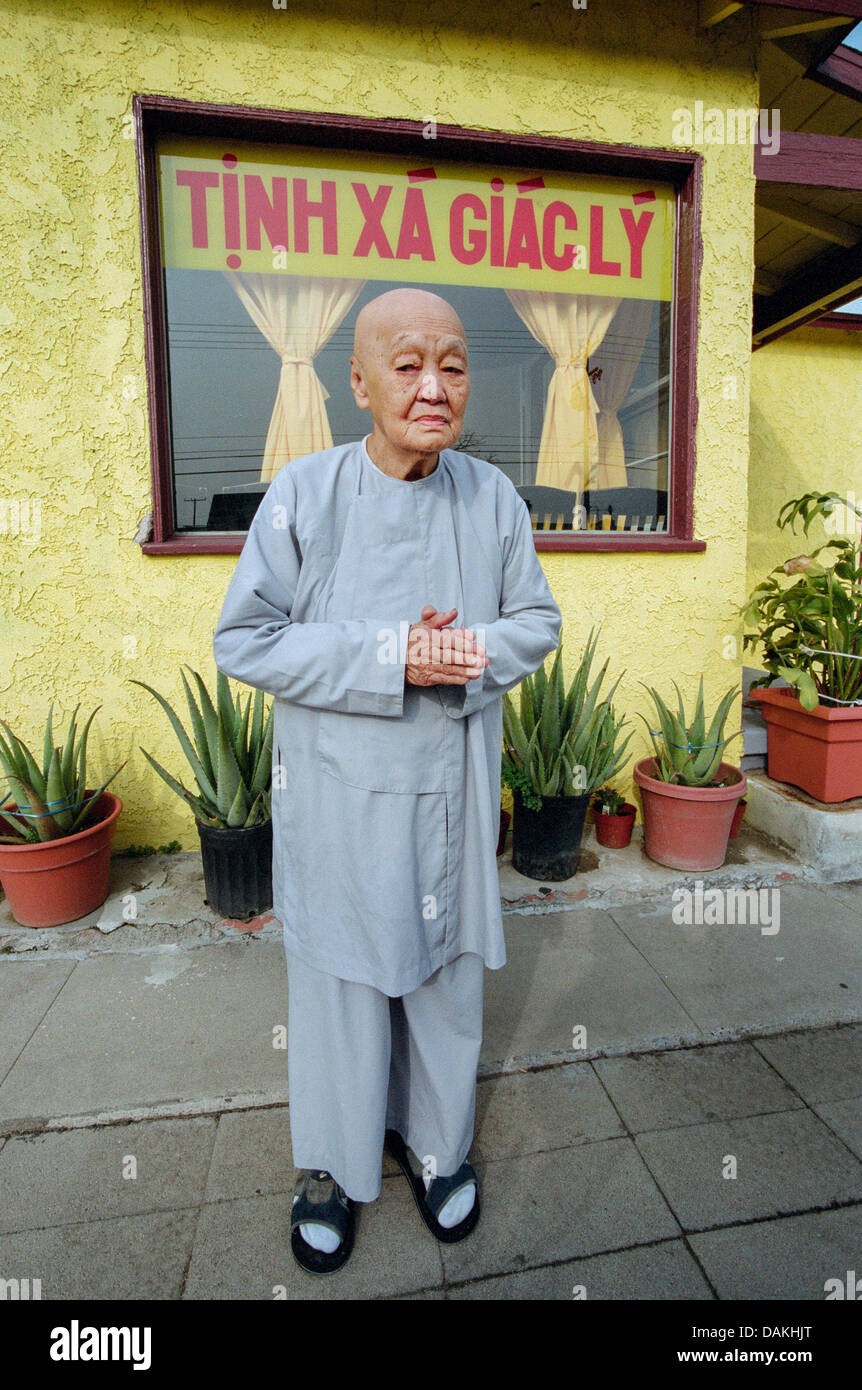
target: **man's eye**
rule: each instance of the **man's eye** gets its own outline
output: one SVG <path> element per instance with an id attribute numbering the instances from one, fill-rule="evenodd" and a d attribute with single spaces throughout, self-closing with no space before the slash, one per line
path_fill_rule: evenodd
<path id="1" fill-rule="evenodd" d="M 411 363 L 402 363 L 397 366 L 396 371 L 409 371 L 417 369 L 417 364 Z"/>

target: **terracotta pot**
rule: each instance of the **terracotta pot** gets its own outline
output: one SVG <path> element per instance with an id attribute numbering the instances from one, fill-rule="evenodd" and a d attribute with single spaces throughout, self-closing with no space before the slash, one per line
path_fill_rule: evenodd
<path id="1" fill-rule="evenodd" d="M 631 840 L 636 812 L 636 807 L 626 801 L 620 813 L 614 815 L 603 813 L 597 806 L 594 812 L 594 817 L 597 842 L 603 846 L 620 848 L 628 846 Z"/>
<path id="2" fill-rule="evenodd" d="M 798 787 L 823 803 L 835 803 L 862 796 L 862 706 L 842 708 L 823 704 L 810 711 L 803 709 L 794 691 L 783 688 L 759 687 L 749 691 L 750 698 L 759 702 L 767 728 L 767 771 L 770 778 Z"/>
<path id="3" fill-rule="evenodd" d="M 747 800 L 744 796 L 738 803 L 734 811 L 729 838 L 736 838 L 739 833 L 747 804 Z"/>
<path id="4" fill-rule="evenodd" d="M 505 849 L 506 837 L 511 819 L 511 813 L 505 810 L 501 806 L 500 815 L 499 834 L 496 852 L 497 856 L 501 855 Z"/>
<path id="5" fill-rule="evenodd" d="M 735 807 L 747 788 L 747 779 L 740 769 L 722 761 L 716 775 L 717 779 L 733 776 L 732 785 L 719 787 L 691 787 L 664 782 L 654 777 L 655 758 L 644 758 L 634 766 L 634 779 L 641 792 L 644 815 L 644 848 L 648 857 L 670 868 L 706 870 L 719 867 L 724 863 Z"/>
<path id="6" fill-rule="evenodd" d="M 0 844 L 0 879 L 13 917 L 21 926 L 38 928 L 61 925 L 78 919 L 96 910 L 107 898 L 109 889 L 110 847 L 122 802 L 113 792 L 103 791 L 97 802 L 94 814 L 99 816 L 97 823 L 64 838 L 19 846 Z"/>

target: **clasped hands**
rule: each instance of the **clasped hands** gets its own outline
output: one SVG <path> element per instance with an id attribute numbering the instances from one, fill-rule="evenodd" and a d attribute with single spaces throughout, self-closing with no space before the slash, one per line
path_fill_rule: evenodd
<path id="1" fill-rule="evenodd" d="M 464 685 L 481 674 L 488 662 L 484 646 L 476 642 L 473 629 L 452 628 L 448 626 L 457 615 L 457 609 L 439 612 L 429 604 L 422 608 L 421 621 L 411 625 L 408 631 L 405 680 L 412 685 L 425 686 L 440 684 Z"/>

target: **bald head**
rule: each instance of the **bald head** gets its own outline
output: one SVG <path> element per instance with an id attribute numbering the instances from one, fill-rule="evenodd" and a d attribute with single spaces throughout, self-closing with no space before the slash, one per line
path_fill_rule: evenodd
<path id="1" fill-rule="evenodd" d="M 458 315 L 447 301 L 433 292 L 411 287 L 401 287 L 377 296 L 363 307 L 357 317 L 351 366 L 351 387 L 359 408 L 370 410 L 374 423 L 373 441 L 378 454 L 387 456 L 394 470 L 418 466 L 420 474 L 430 464 L 433 468 L 439 449 L 452 446 L 459 438 L 470 387 L 466 338 Z"/>
<path id="2" fill-rule="evenodd" d="M 423 325 L 460 339 L 466 356 L 466 338 L 458 315 L 447 301 L 435 293 L 412 287 L 401 287 L 386 292 L 369 301 L 357 316 L 354 338 L 354 354 L 361 359 L 388 349 L 391 342 L 400 334 Z"/>

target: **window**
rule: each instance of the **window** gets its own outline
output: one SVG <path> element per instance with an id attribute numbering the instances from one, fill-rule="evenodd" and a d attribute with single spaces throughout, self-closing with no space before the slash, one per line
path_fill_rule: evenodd
<path id="1" fill-rule="evenodd" d="M 397 285 L 415 284 L 442 294 L 460 315 L 467 335 L 472 386 L 463 435 L 456 446 L 504 470 L 530 506 L 538 548 L 703 548 L 691 536 L 694 286 L 698 157 L 675 152 L 623 152 L 566 141 L 521 140 L 439 127 L 432 138 L 420 124 L 247 111 L 138 97 L 155 505 L 155 534 L 147 553 L 236 550 L 272 477 L 289 459 L 366 435 L 371 421 L 353 402 L 348 367 L 356 315 L 367 300 Z"/>

